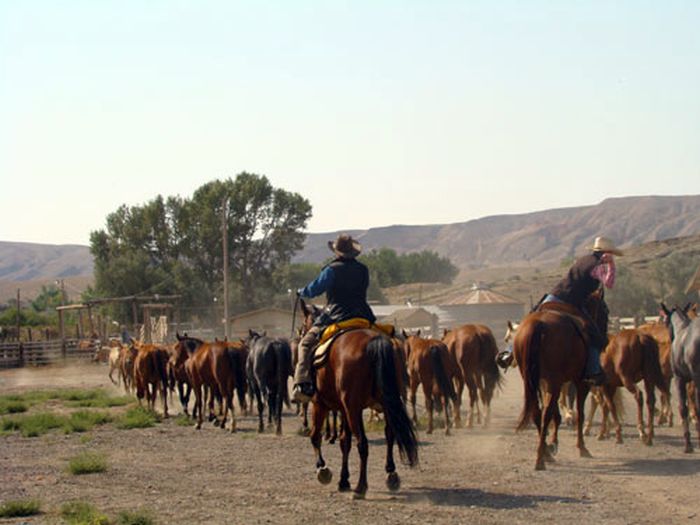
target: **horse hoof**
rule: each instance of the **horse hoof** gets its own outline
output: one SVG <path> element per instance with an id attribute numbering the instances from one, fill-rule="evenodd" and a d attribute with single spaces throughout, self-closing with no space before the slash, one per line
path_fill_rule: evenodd
<path id="1" fill-rule="evenodd" d="M 400 477 L 396 472 L 392 472 L 387 475 L 386 484 L 387 488 L 391 491 L 398 491 L 400 487 Z"/>
<path id="2" fill-rule="evenodd" d="M 692 446 L 686 446 L 684 452 L 687 453 L 693 453 L 693 451 L 694 451 Z"/>
<path id="3" fill-rule="evenodd" d="M 593 457 L 590 453 L 586 448 L 582 448 L 579 450 L 579 454 L 581 458 L 591 458 Z"/>
<path id="4" fill-rule="evenodd" d="M 197 423 L 194 426 L 195 429 L 197 430 L 201 430 L 201 424 Z"/>
<path id="5" fill-rule="evenodd" d="M 354 491 L 352 496 L 353 500 L 364 500 L 365 498 L 365 492 L 360 492 Z"/>
<path id="6" fill-rule="evenodd" d="M 351 488 L 350 483 L 347 480 L 339 482 L 338 487 L 338 491 L 341 492 L 349 492 Z"/>
<path id="7" fill-rule="evenodd" d="M 330 483 L 332 479 L 332 473 L 330 469 L 326 466 L 317 469 L 317 478 L 320 483 L 325 485 Z"/>
<path id="8" fill-rule="evenodd" d="M 544 461 L 538 462 L 540 461 L 538 461 L 535 466 L 535 470 L 538 471 L 542 471 L 546 470 L 546 467 Z"/>

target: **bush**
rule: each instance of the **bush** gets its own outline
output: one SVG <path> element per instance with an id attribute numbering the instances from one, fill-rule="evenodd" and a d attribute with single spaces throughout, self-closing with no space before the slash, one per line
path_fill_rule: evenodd
<path id="1" fill-rule="evenodd" d="M 81 410 L 71 414 L 64 426 L 65 433 L 80 432 L 84 432 L 90 430 L 95 426 L 104 424 L 111 421 L 112 417 L 108 414 L 103 412 L 97 412 L 93 411 Z"/>
<path id="2" fill-rule="evenodd" d="M 40 502 L 37 500 L 10 500 L 0 506 L 0 518 L 25 517 L 35 515 L 40 513 Z"/>
<path id="3" fill-rule="evenodd" d="M 95 507 L 87 502 L 73 501 L 62 505 L 60 513 L 62 518 L 70 525 L 109 525 L 110 521 L 106 515 L 99 513 Z"/>
<path id="4" fill-rule="evenodd" d="M 96 452 L 84 452 L 74 457 L 69 460 L 68 470 L 71 474 L 78 475 L 103 472 L 107 470 L 107 461 L 104 454 Z"/>
<path id="5" fill-rule="evenodd" d="M 14 400 L 0 399 L 0 415 L 11 414 L 26 412 L 28 409 L 28 405 L 22 401 L 18 400 Z"/>

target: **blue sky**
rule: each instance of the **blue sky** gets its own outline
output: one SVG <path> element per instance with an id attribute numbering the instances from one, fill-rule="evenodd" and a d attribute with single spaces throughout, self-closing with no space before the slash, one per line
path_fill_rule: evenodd
<path id="1" fill-rule="evenodd" d="M 160 194 L 186 196 L 205 182 L 247 171 L 266 175 L 275 186 L 300 193 L 311 201 L 314 212 L 308 231 L 317 232 L 388 225 L 459 222 L 490 215 L 591 204 L 613 196 L 657 194 L 700 194 L 700 2 L 550 1 L 546 2 L 412 1 L 293 2 L 141 1 L 0 1 L 0 240 L 88 244 L 90 231 L 104 227 L 106 215 L 122 204 L 140 204 Z"/>

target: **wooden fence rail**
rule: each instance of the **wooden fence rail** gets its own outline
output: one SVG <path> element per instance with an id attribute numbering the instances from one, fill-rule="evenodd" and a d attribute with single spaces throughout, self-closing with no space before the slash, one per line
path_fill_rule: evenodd
<path id="1" fill-rule="evenodd" d="M 96 349 L 98 343 L 88 340 L 69 339 L 64 341 L 56 340 L 29 342 L 22 342 L 0 343 L 0 368 L 6 368 L 44 365 L 77 361 L 89 361 L 94 357 Z"/>

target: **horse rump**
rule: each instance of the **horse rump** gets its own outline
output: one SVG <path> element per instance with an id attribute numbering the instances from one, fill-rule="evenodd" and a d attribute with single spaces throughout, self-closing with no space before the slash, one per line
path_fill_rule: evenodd
<path id="1" fill-rule="evenodd" d="M 367 343 L 367 351 L 375 370 L 375 378 L 381 397 L 381 403 L 384 411 L 386 424 L 394 435 L 399 448 L 399 453 L 402 461 L 412 467 L 418 464 L 418 443 L 414 427 L 407 413 L 403 402 L 401 398 L 399 385 L 397 379 L 397 372 L 392 343 L 385 336 L 376 336 Z"/>
<path id="2" fill-rule="evenodd" d="M 451 380 L 448 378 L 442 358 L 441 351 L 446 350 L 445 345 L 435 345 L 430 348 L 430 356 L 434 374 L 440 390 L 446 401 L 449 399 L 454 402 L 458 399 Z"/>
<path id="3" fill-rule="evenodd" d="M 540 422 L 536 415 L 541 402 L 541 393 L 539 388 L 540 378 L 540 345 L 544 336 L 544 324 L 537 320 L 531 323 L 521 325 L 514 341 L 514 353 L 522 354 L 515 358 L 519 364 L 523 378 L 524 390 L 524 406 L 516 430 L 524 430 L 532 420 L 539 427 Z"/>

